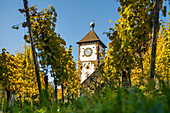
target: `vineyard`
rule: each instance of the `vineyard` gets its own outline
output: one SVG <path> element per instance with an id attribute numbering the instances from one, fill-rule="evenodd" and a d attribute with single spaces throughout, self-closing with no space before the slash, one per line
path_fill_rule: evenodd
<path id="1" fill-rule="evenodd" d="M 71 45 L 67 49 L 66 42 L 56 31 L 56 24 L 58 15 L 54 6 L 50 5 L 47 9 L 38 10 L 36 5 L 28 7 L 27 0 L 24 0 L 24 8 L 18 11 L 24 16 L 25 20 L 22 24 L 16 24 L 11 27 L 16 31 L 22 28 L 27 28 L 28 30 L 24 37 L 26 43 L 20 52 L 11 55 L 5 48 L 1 48 L 0 57 L 0 113 L 28 113 L 34 112 L 37 113 L 53 113 L 57 112 L 66 113 L 129 113 L 170 113 L 170 11 L 167 11 L 167 5 L 163 4 L 164 0 L 155 0 L 147 1 L 135 0 L 127 1 L 117 1 L 121 4 L 118 10 L 120 17 L 117 21 L 110 20 L 110 23 L 114 23 L 113 28 L 108 28 L 108 32 L 103 32 L 111 40 L 108 44 L 108 51 L 105 51 L 106 54 L 100 53 L 101 57 L 103 55 L 103 59 L 98 66 L 97 71 L 100 76 L 100 81 L 90 81 L 87 86 L 82 86 L 80 74 L 81 69 L 80 62 L 77 64 L 72 54 L 73 48 Z M 169 22 L 164 21 L 159 18 L 160 14 L 166 17 L 169 16 Z M 54 78 L 53 83 L 55 84 L 49 84 L 48 79 L 49 75 Z"/>

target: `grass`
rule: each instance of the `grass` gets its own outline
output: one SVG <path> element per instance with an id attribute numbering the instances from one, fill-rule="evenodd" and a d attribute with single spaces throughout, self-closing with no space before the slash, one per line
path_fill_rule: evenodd
<path id="1" fill-rule="evenodd" d="M 95 92 L 91 95 L 87 95 L 83 94 L 79 97 L 76 99 L 72 98 L 69 102 L 66 102 L 62 104 L 59 101 L 57 105 L 52 105 L 46 100 L 42 106 L 42 107 L 38 106 L 35 106 L 31 108 L 31 106 L 29 102 L 25 101 L 22 107 L 22 108 L 17 106 L 19 106 L 16 102 L 15 105 L 9 107 L 8 110 L 9 113 L 58 113 L 56 112 L 63 113 L 170 113 L 170 87 L 163 84 L 162 88 L 158 90 L 154 88 L 150 89 L 149 90 L 149 86 L 144 87 L 134 86 L 130 88 L 118 87 L 116 88 L 118 89 L 113 89 L 108 86 L 107 86 L 102 90 Z M 87 91 L 86 94 L 88 94 Z"/>

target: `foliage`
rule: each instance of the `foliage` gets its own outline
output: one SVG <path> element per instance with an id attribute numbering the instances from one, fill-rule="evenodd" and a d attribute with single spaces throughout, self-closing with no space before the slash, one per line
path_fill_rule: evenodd
<path id="1" fill-rule="evenodd" d="M 157 82 L 158 82 L 158 78 L 160 78 L 162 80 L 167 81 L 168 85 L 169 84 L 170 70 L 170 50 L 169 52 L 170 45 L 170 41 L 169 39 L 170 35 L 169 28 L 167 28 L 163 25 L 162 25 L 160 30 L 159 33 L 157 41 L 157 50 L 156 57 L 157 55 L 156 60 L 156 67 L 155 71 L 156 75 L 155 77 Z M 143 57 L 144 58 L 143 62 L 143 66 L 145 67 L 143 70 L 143 76 L 142 74 L 142 70 L 136 67 L 133 71 L 132 76 L 132 81 L 135 81 L 133 82 L 139 84 L 141 76 L 142 77 L 143 77 L 145 82 L 147 82 L 149 80 L 150 66 L 151 58 L 150 60 L 151 54 L 151 48 L 149 48 L 149 49 Z M 165 23 L 168 25 L 170 25 L 170 23 Z"/>
<path id="2" fill-rule="evenodd" d="M 53 113 L 57 112 L 62 113 L 73 113 L 71 112 L 78 113 L 101 113 L 106 112 L 110 113 L 114 112 L 121 113 L 130 113 L 134 112 L 139 113 L 149 112 L 154 113 L 170 112 L 169 108 L 170 102 L 169 104 L 170 99 L 169 95 L 170 91 L 169 86 L 165 86 L 163 82 L 162 83 L 163 87 L 159 91 L 155 89 L 152 90 L 152 93 L 147 93 L 148 88 L 142 89 L 141 87 L 137 86 L 133 86 L 132 89 L 124 89 L 123 87 L 119 87 L 115 90 L 114 90 L 107 86 L 104 90 L 97 92 L 93 93 L 92 97 L 87 97 L 83 95 L 76 100 L 71 100 L 70 102 L 72 103 L 68 104 L 67 102 L 63 105 L 54 106 L 49 108 L 45 107 L 37 108 L 35 105 L 31 110 L 29 104 L 25 102 L 23 107 L 21 111 L 16 108 L 13 108 L 13 111 L 18 112 L 23 112 L 48 113 Z"/>
<path id="3" fill-rule="evenodd" d="M 60 63 L 64 63 L 64 64 L 60 64 L 64 66 L 63 69 L 62 75 L 65 75 L 61 77 L 61 82 L 58 82 L 58 85 L 61 85 L 63 82 L 64 91 L 64 93 L 63 91 L 65 97 L 67 98 L 69 97 L 73 98 L 74 97 L 78 97 L 79 93 L 80 85 L 80 78 L 77 73 L 76 69 L 76 65 L 75 61 L 73 61 L 72 51 L 72 47 L 70 46 L 68 50 L 65 50 L 65 54 L 62 55 L 66 56 L 62 58 L 64 59 L 59 60 L 62 62 Z M 59 99 L 63 98 L 62 93 L 62 86 L 60 90 L 59 88 L 58 96 L 58 100 Z"/>
<path id="4" fill-rule="evenodd" d="M 110 32 L 107 32 L 107 35 L 111 41 L 109 44 L 109 49 L 107 52 L 107 56 L 104 61 L 99 67 L 101 74 L 102 81 L 99 88 L 95 88 L 86 92 L 80 96 L 80 87 L 81 89 L 80 78 L 76 69 L 76 64 L 72 54 L 72 47 L 66 48 L 66 43 L 55 31 L 57 13 L 54 7 L 50 5 L 48 9 L 44 9 L 40 12 L 37 12 L 36 5 L 29 8 L 31 16 L 31 20 L 36 49 L 37 51 L 41 68 L 40 76 L 41 80 L 42 88 L 45 89 L 44 76 L 50 72 L 51 76 L 54 77 L 55 90 L 52 85 L 48 84 L 48 88 L 47 92 L 43 91 L 42 94 L 43 98 L 43 107 L 36 103 L 39 101 L 37 97 L 39 96 L 38 88 L 36 80 L 35 71 L 33 64 L 33 59 L 31 53 L 31 49 L 29 45 L 24 47 L 24 52 L 18 52 L 15 56 L 10 54 L 3 48 L 0 57 L 0 85 L 2 89 L 12 93 L 14 95 L 15 94 L 17 98 L 12 105 L 7 101 L 2 104 L 4 112 L 7 107 L 8 112 L 32 112 L 39 113 L 50 112 L 52 113 L 57 112 L 66 113 L 75 112 L 79 113 L 94 112 L 98 113 L 109 112 L 128 113 L 137 112 L 141 113 L 146 112 L 155 112 L 159 113 L 166 112 L 170 112 L 169 108 L 170 104 L 170 95 L 169 97 L 170 89 L 169 83 L 170 61 L 170 39 L 169 41 L 170 33 L 170 23 L 163 22 L 158 24 L 162 24 L 160 28 L 157 48 L 156 67 L 156 76 L 155 81 L 150 81 L 148 83 L 150 68 L 150 62 L 151 49 L 150 47 L 152 34 L 153 10 L 153 1 L 124 1 L 120 1 L 120 7 L 118 9 L 121 18 L 115 22 L 115 28 L 110 28 Z M 127 82 L 123 82 L 123 74 L 125 74 L 130 87 L 124 87 Z M 163 0 L 161 0 L 160 9 L 162 9 L 164 15 L 166 15 L 166 7 L 162 7 Z M 31 43 L 27 33 L 24 37 L 26 42 Z M 22 27 L 27 27 L 26 22 L 22 22 Z M 18 9 L 24 15 L 25 9 Z M 19 26 L 12 26 L 16 29 L 19 29 Z M 1 101 L 6 101 L 5 97 Z M 156 83 L 157 87 L 152 86 Z M 62 86 L 59 89 L 58 86 Z M 7 93 L 7 99 L 9 96 Z M 55 93 L 55 99 L 54 96 L 54 91 Z M 89 94 L 91 95 L 84 95 Z"/>
<path id="5" fill-rule="evenodd" d="M 23 53 L 16 53 L 16 55 L 15 56 L 10 54 L 4 49 L 3 49 L 1 54 L 0 55 L 0 59 L 2 70 L 0 71 L 1 75 L 1 82 L 3 90 L 8 91 L 13 95 L 15 99 L 16 97 L 16 101 L 21 101 L 21 106 L 24 101 L 28 101 L 29 102 L 33 105 L 33 102 L 37 103 L 39 100 L 38 84 L 36 80 L 35 70 L 34 68 L 32 56 L 33 55 L 29 53 L 32 53 L 30 45 L 26 45 L 28 46 L 25 46 L 24 51 Z M 40 79 L 42 84 L 42 88 L 45 89 L 44 77 L 44 73 L 42 72 L 40 72 Z M 49 83 L 49 90 L 51 94 L 52 88 Z"/>
<path id="6" fill-rule="evenodd" d="M 12 78 L 13 73 L 12 72 L 13 68 L 14 70 L 15 65 L 14 60 L 14 56 L 9 54 L 8 51 L 7 53 L 5 47 L 4 49 L 3 47 L 2 52 L 0 55 L 0 66 L 1 70 L 0 73 L 1 77 L 0 75 L 1 79 L 0 77 L 1 82 L 0 82 L 2 85 L 4 90 L 6 89 L 10 89 L 10 83 L 12 82 L 10 82 Z M 17 82 L 17 79 L 16 80 Z"/>
<path id="7" fill-rule="evenodd" d="M 50 72 L 51 76 L 54 77 L 55 91 L 56 99 L 57 97 L 57 86 L 63 85 L 62 86 L 62 88 L 66 88 L 68 93 L 73 92 L 71 93 L 76 92 L 76 96 L 78 94 L 79 80 L 79 78 L 76 71 L 76 65 L 74 60 L 73 62 L 72 51 L 70 47 L 68 51 L 67 51 L 65 47 L 66 43 L 56 32 L 55 34 L 55 29 L 57 18 L 57 14 L 55 9 L 54 6 L 49 5 L 48 9 L 43 8 L 41 12 L 37 11 L 36 5 L 29 7 L 31 25 L 32 23 L 33 34 L 34 38 L 35 46 L 38 51 L 39 62 L 41 66 L 42 70 L 46 75 Z M 28 34 L 24 36 L 25 41 L 29 43 L 30 43 L 30 39 Z M 23 28 L 27 27 L 26 21 L 21 24 Z M 25 16 L 24 11 L 25 13 L 25 9 L 19 9 L 20 12 Z M 20 27 L 15 25 L 13 28 Z M 72 80 L 73 81 L 75 82 L 73 84 Z M 64 98 L 64 95 L 61 96 Z M 74 90 L 74 91 L 71 90 L 75 89 Z"/>
<path id="8" fill-rule="evenodd" d="M 152 29 L 152 25 L 153 9 L 152 5 L 154 4 L 149 1 L 144 1 L 146 2 L 140 1 L 135 2 L 131 1 L 132 2 L 128 1 L 126 2 L 120 2 L 122 8 L 118 7 L 120 18 L 118 21 L 114 22 L 115 24 L 114 29 L 110 28 L 111 31 L 107 33 L 107 35 L 112 42 L 109 43 L 109 47 L 108 56 L 113 56 L 109 58 L 115 57 L 114 58 L 114 60 L 111 60 L 115 65 L 117 71 L 122 70 L 126 70 L 127 67 L 131 69 L 134 67 L 139 65 L 142 54 L 144 52 L 148 49 L 149 44 L 147 43 L 151 38 L 150 34 L 151 36 L 152 31 L 149 29 Z"/>
<path id="9" fill-rule="evenodd" d="M 67 109 L 61 109 L 61 112 L 75 112 L 79 113 L 81 112 L 85 113 L 90 112 L 100 113 L 105 112 L 118 112 L 122 113 L 141 112 L 153 112 L 157 111 L 158 113 L 168 111 L 168 107 L 169 106 L 164 106 L 165 103 L 167 105 L 167 100 L 156 91 L 150 95 L 145 95 L 143 91 L 135 86 L 130 90 L 127 90 L 127 91 L 122 88 L 118 87 L 118 89 L 116 90 L 112 90 L 108 87 L 102 92 L 94 93 L 94 95 L 93 96 L 89 98 L 81 96 L 77 101 L 73 102 L 73 104 L 72 105 L 67 107 Z M 155 96 L 151 98 L 150 97 L 151 95 Z"/>
<path id="10" fill-rule="evenodd" d="M 145 57 L 152 58 L 146 54 L 150 51 L 151 44 L 153 23 L 153 10 L 154 6 L 153 1 L 142 1 L 138 0 L 140 1 L 120 1 L 120 3 L 121 7 L 118 8 L 119 14 L 122 17 L 115 22 L 114 29 L 110 27 L 110 31 L 106 33 L 109 38 L 111 41 L 109 44 L 109 49 L 107 52 L 107 57 L 105 57 L 105 64 L 103 67 L 102 77 L 105 83 L 106 82 L 113 82 L 120 85 L 124 78 L 126 82 L 125 84 L 128 83 L 130 87 L 131 86 L 135 79 L 135 83 L 139 83 L 143 84 L 143 79 L 145 76 L 145 81 L 148 76 L 145 72 L 145 70 L 150 71 L 148 66 L 150 66 L 150 62 L 146 63 L 146 59 Z M 166 46 L 163 44 L 165 39 L 167 40 L 169 30 L 164 27 L 162 31 L 163 37 L 162 42 L 157 46 Z M 163 8 L 162 3 L 163 1 L 161 0 L 160 5 L 160 10 Z M 167 51 L 169 47 L 165 47 L 165 51 Z M 163 57 L 168 61 L 167 56 Z M 160 21 L 159 25 L 163 24 Z M 140 70 L 140 73 L 138 73 L 138 70 Z M 161 76 L 165 76 L 163 75 L 161 74 Z M 166 13 L 165 10 L 164 13 Z M 158 55 L 160 55 L 159 52 Z M 132 76 L 133 73 L 134 76 Z"/>

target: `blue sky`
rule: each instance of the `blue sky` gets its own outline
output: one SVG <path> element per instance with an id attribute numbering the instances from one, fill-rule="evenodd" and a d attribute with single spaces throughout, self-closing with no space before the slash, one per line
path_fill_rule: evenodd
<path id="1" fill-rule="evenodd" d="M 117 11 L 118 6 L 119 8 L 119 3 L 114 0 L 28 0 L 29 4 L 29 6 L 36 5 L 39 11 L 43 8 L 48 8 L 49 4 L 53 5 L 57 11 L 58 15 L 57 20 L 56 32 L 60 34 L 62 38 L 66 41 L 67 45 L 68 48 L 71 44 L 73 48 L 73 53 L 74 59 L 78 59 L 78 46 L 76 42 L 83 38 L 90 30 L 90 25 L 89 25 L 92 19 L 94 20 L 95 26 L 94 30 L 106 46 L 109 41 L 109 40 L 106 35 L 102 33 L 105 32 L 109 31 L 109 28 L 113 27 L 113 23 L 109 23 L 109 19 L 115 21 L 119 19 L 119 15 Z M 27 29 L 12 30 L 12 26 L 16 24 L 22 23 L 25 19 L 22 14 L 19 13 L 18 9 L 24 7 L 23 4 L 23 0 L 1 0 L 0 5 L 0 12 L 1 16 L 0 21 L 0 49 L 5 48 L 11 53 L 14 54 L 25 44 L 23 37 L 25 33 L 26 35 Z M 168 17 L 164 18 L 160 17 L 165 20 L 168 21 Z M 168 5 L 168 10 L 170 9 L 169 7 Z M 168 4 L 168 2 L 164 3 Z"/>

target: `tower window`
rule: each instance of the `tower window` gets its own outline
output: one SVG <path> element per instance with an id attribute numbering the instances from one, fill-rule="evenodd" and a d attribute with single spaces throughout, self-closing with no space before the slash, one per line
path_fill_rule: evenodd
<path id="1" fill-rule="evenodd" d="M 89 73 L 87 72 L 85 74 L 87 78 L 89 75 Z"/>
<path id="2" fill-rule="evenodd" d="M 90 68 L 88 64 L 86 68 L 89 69 Z"/>

